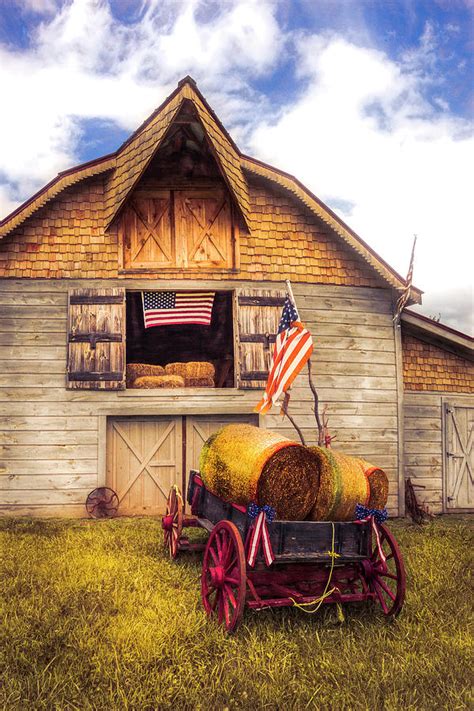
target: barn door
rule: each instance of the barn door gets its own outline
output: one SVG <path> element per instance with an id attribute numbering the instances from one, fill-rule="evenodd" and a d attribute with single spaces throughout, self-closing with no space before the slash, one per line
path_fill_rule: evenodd
<path id="1" fill-rule="evenodd" d="M 272 353 L 285 299 L 285 292 L 272 290 L 248 291 L 241 290 L 237 295 L 238 309 L 239 370 L 238 375 L 239 387 L 247 389 L 260 389 L 265 387 L 271 360 Z"/>
<path id="2" fill-rule="evenodd" d="M 165 512 L 167 496 L 172 485 L 177 484 L 181 487 L 182 465 L 182 417 L 152 417 L 146 418 L 134 417 L 132 418 L 109 418 L 107 428 L 107 485 L 117 492 L 120 503 L 120 514 L 125 515 L 157 515 Z"/>
<path id="3" fill-rule="evenodd" d="M 219 268 L 232 268 L 234 264 L 234 240 L 231 203 L 228 195 L 224 190 L 200 190 L 178 191 L 174 193 L 176 239 L 178 252 L 181 256 L 183 268 L 202 268 L 206 267 Z"/>
<path id="4" fill-rule="evenodd" d="M 176 253 L 175 244 L 172 232 L 171 201 L 170 191 L 154 191 L 150 193 L 143 191 L 136 191 L 124 210 L 119 223 L 119 241 L 122 246 L 123 254 L 123 269 L 144 269 L 176 266 Z"/>
<path id="5" fill-rule="evenodd" d="M 105 288 L 103 289 L 74 289 L 69 292 L 68 305 L 68 345 L 67 368 L 67 387 L 71 389 L 125 389 L 125 290 L 121 288 Z"/>
<path id="6" fill-rule="evenodd" d="M 446 446 L 445 450 L 446 456 L 445 468 L 446 478 L 446 509 L 474 509 L 474 407 L 460 404 L 445 404 L 445 426 Z"/>

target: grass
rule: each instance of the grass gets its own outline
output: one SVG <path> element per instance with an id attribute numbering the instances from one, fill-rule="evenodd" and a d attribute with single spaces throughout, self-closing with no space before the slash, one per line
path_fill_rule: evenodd
<path id="1" fill-rule="evenodd" d="M 395 622 L 388 622 L 372 605 L 345 606 L 345 621 L 338 620 L 337 609 L 329 605 L 313 616 L 297 610 L 246 612 L 241 626 L 232 638 L 205 616 L 199 596 L 200 557 L 185 554 L 176 562 L 168 561 L 162 549 L 160 523 L 152 519 L 118 519 L 104 522 L 74 521 L 4 520 L 0 522 L 0 670 L 0 709 L 110 709 L 302 709 L 464 709 L 469 707 L 471 646 L 468 626 L 472 596 L 469 581 L 469 552 L 472 548 L 472 525 L 469 517 L 443 517 L 420 529 L 402 520 L 390 523 L 404 553 L 408 577 L 408 593 L 404 609 Z"/>

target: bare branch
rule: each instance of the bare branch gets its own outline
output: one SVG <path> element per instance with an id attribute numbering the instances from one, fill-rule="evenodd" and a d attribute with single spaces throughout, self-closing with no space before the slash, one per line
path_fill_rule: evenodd
<path id="1" fill-rule="evenodd" d="M 281 413 L 287 417 L 297 432 L 300 438 L 302 445 L 306 447 L 306 443 L 302 432 L 293 417 L 289 414 L 288 409 L 288 405 L 290 398 L 290 394 L 291 393 L 287 392 L 281 407 Z"/>
<path id="2" fill-rule="evenodd" d="M 321 422 L 319 414 L 319 398 L 314 383 L 312 379 L 312 369 L 311 360 L 309 357 L 308 361 L 308 379 L 309 383 L 314 399 L 314 413 L 317 425 L 318 431 L 318 445 L 323 447 L 324 441 L 324 428 Z"/>

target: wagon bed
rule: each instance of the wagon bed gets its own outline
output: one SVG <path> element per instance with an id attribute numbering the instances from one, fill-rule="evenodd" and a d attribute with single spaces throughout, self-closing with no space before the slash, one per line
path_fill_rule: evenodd
<path id="1" fill-rule="evenodd" d="M 401 611 L 405 594 L 405 572 L 402 557 L 395 539 L 385 525 L 378 525 L 372 519 L 354 522 L 272 521 L 267 528 L 272 555 L 269 561 L 263 554 L 263 547 L 258 543 L 256 555 L 252 558 L 250 551 L 255 538 L 256 521 L 250 517 L 246 507 L 224 501 L 206 488 L 198 472 L 191 470 L 187 494 L 192 516 L 184 517 L 184 502 L 178 489 L 173 487 L 168 498 L 167 513 L 162 522 L 165 543 L 172 559 L 185 550 L 204 551 L 201 584 L 202 600 L 207 613 L 216 614 L 220 623 L 224 623 L 228 631 L 233 631 L 239 622 L 245 607 L 256 609 L 275 607 L 296 606 L 311 612 L 316 611 L 322 604 L 371 601 L 379 604 L 384 614 L 394 616 Z M 182 533 L 185 527 L 198 527 L 210 533 L 207 543 L 193 543 Z"/>

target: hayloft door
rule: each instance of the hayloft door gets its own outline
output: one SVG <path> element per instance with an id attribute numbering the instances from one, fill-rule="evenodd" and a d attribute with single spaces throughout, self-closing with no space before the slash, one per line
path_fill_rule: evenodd
<path id="1" fill-rule="evenodd" d="M 447 510 L 474 510 L 474 408 L 461 404 L 446 404 L 444 412 L 445 418 L 446 453 L 445 469 L 446 481 L 445 490 Z"/>
<path id="2" fill-rule="evenodd" d="M 121 418 L 109 418 L 107 428 L 107 468 L 106 483 L 119 495 L 121 515 L 155 515 L 164 513 L 169 490 L 174 483 L 181 487 L 182 467 L 182 439 L 183 423 L 181 417 L 145 417 Z"/>

